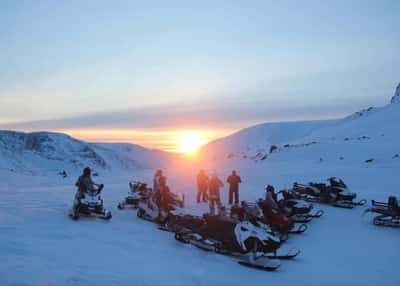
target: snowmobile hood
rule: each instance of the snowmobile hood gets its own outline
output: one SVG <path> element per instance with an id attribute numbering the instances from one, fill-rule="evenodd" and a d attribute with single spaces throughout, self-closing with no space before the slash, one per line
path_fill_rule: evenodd
<path id="1" fill-rule="evenodd" d="M 253 237 L 258 239 L 261 241 L 272 241 L 276 243 L 280 243 L 280 239 L 273 235 L 270 230 L 267 226 L 262 226 L 258 227 L 247 221 L 245 221 L 237 224 L 234 231 L 235 233 L 236 239 L 241 248 L 245 251 L 250 251 L 245 247 L 245 242 L 248 238 Z"/>

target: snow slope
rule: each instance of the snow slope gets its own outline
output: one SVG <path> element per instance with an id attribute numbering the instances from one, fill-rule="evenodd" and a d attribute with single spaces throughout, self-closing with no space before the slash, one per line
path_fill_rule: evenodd
<path id="1" fill-rule="evenodd" d="M 26 173 L 11 172 L 7 169 L 0 169 L 0 285 L 232 285 L 296 285 L 300 286 L 339 285 L 363 286 L 370 285 L 399 286 L 400 280 L 397 267 L 400 255 L 399 239 L 400 229 L 382 228 L 371 225 L 372 215 L 363 215 L 364 207 L 358 207 L 352 210 L 316 205 L 315 209 L 323 209 L 325 213 L 323 217 L 312 222 L 304 235 L 290 237 L 284 248 L 297 247 L 303 252 L 295 261 L 284 261 L 278 272 L 270 273 L 239 266 L 234 259 L 202 251 L 175 241 L 172 234 L 160 231 L 150 223 L 139 219 L 133 210 L 119 211 L 115 206 L 128 192 L 128 180 L 135 179 L 151 182 L 153 170 L 138 169 L 130 170 L 121 167 L 119 161 L 140 151 L 125 145 L 90 144 L 97 155 L 118 172 L 104 172 L 94 179 L 106 185 L 103 195 L 106 207 L 112 211 L 114 217 L 108 222 L 84 218 L 77 222 L 70 220 L 67 215 L 74 193 L 74 177 L 65 178 L 52 174 L 32 176 Z M 290 186 L 295 181 L 303 182 L 323 180 L 332 176 L 343 178 L 353 192 L 357 192 L 359 198 L 386 200 L 389 195 L 400 195 L 398 180 L 400 161 L 399 137 L 396 125 L 399 120 L 400 106 L 395 99 L 391 104 L 335 121 L 262 125 L 250 128 L 205 147 L 202 154 L 216 158 L 201 162 L 192 160 L 184 161 L 177 165 L 170 165 L 165 169 L 171 190 L 185 193 L 188 211 L 198 212 L 207 211 L 207 204 L 195 204 L 195 176 L 198 169 L 206 164 L 208 169 L 216 169 L 221 178 L 225 179 L 232 169 L 237 169 L 242 178 L 241 199 L 253 200 L 262 196 L 265 184 L 272 184 L 278 189 Z M 23 151 L 18 157 L 22 164 L 53 161 L 43 158 L 31 151 Z M 227 185 L 222 189 L 222 202 L 227 203 Z M 268 156 L 264 159 L 256 156 L 260 149 Z M 4 162 L 5 154 L 2 150 L 2 164 L 9 167 L 10 162 Z M 278 148 L 269 154 L 270 144 L 275 144 Z M 81 161 L 85 165 L 95 159 L 90 157 Z M 78 154 L 66 148 L 68 156 Z M 11 156 L 11 162 L 18 162 Z M 81 150 L 74 145 L 73 150 Z M 235 154 L 227 159 L 229 153 Z"/>
<path id="2" fill-rule="evenodd" d="M 129 144 L 108 144 L 104 143 L 100 144 L 83 142 L 61 133 L 42 132 L 26 133 L 10 131 L 0 131 L 0 168 L 4 170 L 9 170 L 19 173 L 41 174 L 61 172 L 65 170 L 68 173 L 73 173 L 80 172 L 83 167 L 88 165 L 97 171 L 109 171 L 132 170 L 140 168 L 155 168 L 168 162 L 174 156 L 157 150 L 149 150 L 137 145 Z"/>
<path id="3" fill-rule="evenodd" d="M 343 157 L 352 160 L 360 160 L 375 159 L 388 162 L 399 153 L 400 137 L 398 122 L 400 122 L 400 83 L 394 95 L 389 104 L 383 107 L 366 109 L 339 120 L 298 122 L 278 123 L 267 123 L 247 128 L 225 138 L 210 143 L 202 149 L 203 164 L 207 165 L 209 161 L 214 168 L 222 163 L 231 164 L 232 160 L 240 160 L 263 161 L 274 156 L 278 153 L 302 149 L 313 149 L 313 153 L 319 154 L 312 159 Z M 270 155 L 272 145 L 278 147 Z"/>

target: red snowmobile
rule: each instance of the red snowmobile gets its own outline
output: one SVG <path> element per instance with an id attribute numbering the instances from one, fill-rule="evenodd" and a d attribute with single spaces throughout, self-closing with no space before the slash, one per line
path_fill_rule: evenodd
<path id="1" fill-rule="evenodd" d="M 271 229 L 278 232 L 282 234 L 299 234 L 304 232 L 308 229 L 307 225 L 303 224 L 296 226 L 295 222 L 284 214 L 279 209 L 271 208 L 264 202 L 266 201 L 261 199 L 255 203 L 243 201 L 240 206 L 233 206 L 231 209 L 231 216 L 238 219 L 242 221 L 246 220 L 253 221 L 260 221 L 270 226 Z"/>

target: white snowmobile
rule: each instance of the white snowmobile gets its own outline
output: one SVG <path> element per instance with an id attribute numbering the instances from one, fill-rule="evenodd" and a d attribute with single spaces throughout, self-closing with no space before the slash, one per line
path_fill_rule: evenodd
<path id="1" fill-rule="evenodd" d="M 183 216 L 176 216 L 169 220 L 168 224 L 170 229 L 175 228 L 175 239 L 180 242 L 193 245 L 203 250 L 231 256 L 239 259 L 238 263 L 245 266 L 270 271 L 276 270 L 280 265 L 280 259 L 291 259 L 297 256 L 301 252 L 296 249 L 291 249 L 288 253 L 283 255 L 277 254 L 277 250 L 281 245 L 281 240 L 275 236 L 268 226 L 261 223 L 252 223 L 248 221 L 241 222 L 226 216 L 216 216 L 207 214 L 200 217 L 187 215 Z"/>
<path id="2" fill-rule="evenodd" d="M 141 182 L 137 181 L 131 181 L 133 182 L 129 182 L 129 190 L 128 195 L 124 200 L 119 203 L 117 207 L 120 209 L 124 209 L 128 204 L 134 208 L 138 208 L 139 202 L 147 200 L 152 193 L 152 189 L 148 187 L 146 183 Z"/>
<path id="3" fill-rule="evenodd" d="M 100 194 L 104 186 L 105 185 L 95 185 L 99 188 L 93 191 L 86 192 L 79 197 L 75 197 L 74 205 L 71 210 L 70 217 L 74 220 L 78 220 L 81 215 L 92 217 L 95 217 L 107 220 L 111 219 L 112 215 L 110 211 L 106 210 L 103 206 L 103 201 Z"/>

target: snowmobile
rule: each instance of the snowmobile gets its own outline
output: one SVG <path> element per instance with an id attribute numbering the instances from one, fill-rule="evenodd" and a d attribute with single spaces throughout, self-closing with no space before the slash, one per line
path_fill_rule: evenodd
<path id="1" fill-rule="evenodd" d="M 400 207 L 397 198 L 394 196 L 390 196 L 387 203 L 379 202 L 372 200 L 372 207 L 367 209 L 365 212 L 371 212 L 378 213 L 378 216 L 374 217 L 373 221 L 374 225 L 383 226 L 396 227 L 400 227 Z"/>
<path id="2" fill-rule="evenodd" d="M 324 214 L 324 210 L 319 210 L 313 213 L 310 212 L 313 210 L 313 203 L 307 203 L 303 201 L 296 199 L 296 195 L 292 192 L 288 190 L 282 190 L 277 193 L 282 194 L 282 198 L 277 203 L 281 211 L 292 220 L 297 223 L 306 223 L 310 222 L 314 218 L 320 218 Z"/>
<path id="3" fill-rule="evenodd" d="M 281 255 L 276 252 L 281 245 L 281 240 L 275 236 L 268 226 L 259 222 L 253 223 L 246 221 L 241 222 L 230 217 L 221 215 L 210 215 L 206 214 L 202 217 L 198 217 L 189 215 L 179 216 L 173 216 L 169 221 L 170 228 L 175 227 L 175 239 L 180 242 L 193 245 L 203 250 L 231 256 L 239 259 L 238 263 L 245 266 L 270 271 L 276 270 L 280 265 L 280 259 L 291 259 L 297 256 L 301 252 L 296 249 L 291 249 L 287 254 Z"/>
<path id="4" fill-rule="evenodd" d="M 163 200 L 161 208 L 159 207 L 160 203 L 157 203 L 157 195 L 151 190 L 146 197 L 144 197 L 139 201 L 138 205 L 138 209 L 137 216 L 140 218 L 163 225 L 164 225 L 167 220 L 171 214 L 177 214 L 183 209 L 184 205 L 184 196 L 180 196 L 169 191 L 163 194 Z"/>
<path id="5" fill-rule="evenodd" d="M 111 212 L 103 207 L 103 201 L 101 197 L 101 192 L 105 185 L 100 185 L 95 185 L 99 188 L 93 191 L 86 192 L 79 197 L 75 198 L 74 206 L 71 211 L 70 216 L 73 220 L 78 220 L 81 215 L 100 218 L 106 220 L 113 218 Z"/>
<path id="6" fill-rule="evenodd" d="M 271 208 L 266 205 L 265 200 L 260 199 L 256 203 L 252 203 L 244 201 L 243 200 L 240 206 L 233 206 L 231 209 L 231 216 L 238 219 L 242 221 L 248 220 L 253 221 L 259 221 L 270 226 L 272 230 L 280 233 L 281 234 L 300 234 L 306 231 L 308 227 L 307 225 L 303 224 L 297 226 L 294 221 L 286 216 L 283 212 L 278 209 Z"/>
<path id="7" fill-rule="evenodd" d="M 292 191 L 297 195 L 297 198 L 302 199 L 309 202 L 317 202 L 331 205 L 336 207 L 347 208 L 353 208 L 356 206 L 363 206 L 366 202 L 365 198 L 359 201 L 354 201 L 357 195 L 353 192 L 349 192 L 347 187 L 344 182 L 340 179 L 333 177 L 328 179 L 329 184 L 321 183 L 314 183 L 304 184 L 294 183 Z"/>
<path id="8" fill-rule="evenodd" d="M 129 190 L 128 195 L 124 200 L 117 204 L 119 209 L 124 209 L 126 205 L 130 205 L 134 208 L 138 207 L 140 201 L 147 200 L 150 195 L 151 195 L 152 191 L 152 189 L 148 187 L 146 183 L 141 182 L 137 181 L 133 181 L 129 183 Z"/>

